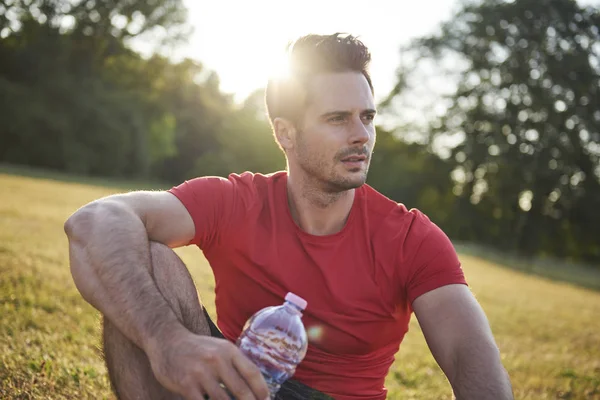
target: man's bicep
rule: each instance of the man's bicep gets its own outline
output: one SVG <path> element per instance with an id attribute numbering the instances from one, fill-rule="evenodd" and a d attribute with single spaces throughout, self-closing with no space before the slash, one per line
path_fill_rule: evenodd
<path id="1" fill-rule="evenodd" d="M 424 294 L 414 300 L 412 306 L 429 347 L 434 357 L 449 378 L 455 373 L 456 364 L 460 356 L 466 352 L 489 351 L 494 351 L 495 345 L 491 330 L 487 319 L 481 307 L 467 286 L 462 284 L 454 284 L 440 287 Z"/>
<path id="2" fill-rule="evenodd" d="M 156 192 L 140 191 L 142 192 L 134 192 L 122 195 L 121 200 L 127 203 L 140 218 L 145 225 L 149 240 L 165 244 L 172 248 L 187 245 L 195 237 L 195 227 L 194 222 L 189 212 L 179 199 L 174 195 L 166 191 Z"/>

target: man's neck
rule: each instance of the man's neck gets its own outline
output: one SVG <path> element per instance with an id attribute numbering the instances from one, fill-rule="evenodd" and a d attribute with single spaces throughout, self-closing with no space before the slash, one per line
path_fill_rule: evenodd
<path id="1" fill-rule="evenodd" d="M 329 193 L 322 190 L 315 184 L 302 179 L 291 179 L 288 174 L 287 187 L 288 203 L 292 217 L 297 225 L 304 231 L 312 235 L 321 236 L 334 234 L 340 231 L 345 225 L 353 204 L 355 193 L 354 189 L 336 193 Z"/>

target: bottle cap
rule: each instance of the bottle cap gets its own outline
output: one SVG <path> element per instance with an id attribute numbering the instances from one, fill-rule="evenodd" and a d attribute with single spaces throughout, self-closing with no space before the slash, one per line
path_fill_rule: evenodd
<path id="1" fill-rule="evenodd" d="M 290 292 L 285 296 L 285 300 L 290 302 L 298 307 L 303 310 L 305 310 L 307 306 L 307 301 L 291 292 Z"/>

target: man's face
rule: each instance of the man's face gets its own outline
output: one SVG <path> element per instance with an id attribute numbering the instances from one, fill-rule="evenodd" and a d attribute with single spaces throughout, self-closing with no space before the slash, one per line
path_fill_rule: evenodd
<path id="1" fill-rule="evenodd" d="M 376 112 L 372 92 L 366 79 L 361 73 L 353 72 L 320 74 L 311 79 L 308 106 L 292 140 L 293 146 L 287 153 L 290 168 L 293 166 L 307 178 L 317 181 L 320 185 L 320 189 L 334 193 L 359 187 L 365 183 L 376 134 L 373 120 Z"/>

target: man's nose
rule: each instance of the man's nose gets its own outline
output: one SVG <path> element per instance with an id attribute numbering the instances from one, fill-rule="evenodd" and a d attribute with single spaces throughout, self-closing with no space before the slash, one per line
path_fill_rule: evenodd
<path id="1" fill-rule="evenodd" d="M 365 125 L 360 117 L 354 119 L 352 124 L 349 139 L 350 144 L 364 144 L 368 142 L 370 138 L 371 134 L 371 129 L 370 131 L 369 126 Z"/>

